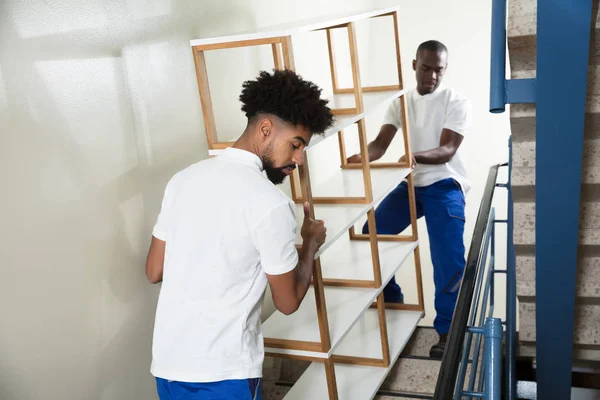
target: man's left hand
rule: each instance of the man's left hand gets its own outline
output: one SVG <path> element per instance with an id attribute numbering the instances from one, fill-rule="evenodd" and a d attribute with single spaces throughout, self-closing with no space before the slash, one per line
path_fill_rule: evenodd
<path id="1" fill-rule="evenodd" d="M 414 169 L 417 163 L 416 162 L 414 155 L 412 156 L 412 160 L 410 168 Z M 397 161 L 400 163 L 406 163 L 406 155 L 404 155 Z"/>

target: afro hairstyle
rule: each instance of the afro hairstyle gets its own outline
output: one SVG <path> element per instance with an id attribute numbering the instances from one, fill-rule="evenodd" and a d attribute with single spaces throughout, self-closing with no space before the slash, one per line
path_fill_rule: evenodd
<path id="1" fill-rule="evenodd" d="M 273 114 L 292 126 L 303 126 L 313 134 L 321 134 L 333 125 L 334 119 L 327 100 L 320 97 L 322 89 L 313 83 L 302 79 L 297 73 L 288 69 L 280 70 L 274 69 L 272 74 L 266 71 L 261 71 L 255 80 L 243 82 L 243 89 L 239 97 L 242 104 L 242 109 L 249 121 L 261 113 Z"/>

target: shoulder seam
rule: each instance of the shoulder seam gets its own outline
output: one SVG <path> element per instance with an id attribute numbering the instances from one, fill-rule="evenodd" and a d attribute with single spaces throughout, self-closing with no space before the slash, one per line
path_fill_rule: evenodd
<path id="1" fill-rule="evenodd" d="M 280 202 L 265 212 L 251 228 L 250 227 L 250 232 L 254 231 L 257 225 L 258 225 L 272 212 L 282 206 L 289 206 L 289 199 Z"/>

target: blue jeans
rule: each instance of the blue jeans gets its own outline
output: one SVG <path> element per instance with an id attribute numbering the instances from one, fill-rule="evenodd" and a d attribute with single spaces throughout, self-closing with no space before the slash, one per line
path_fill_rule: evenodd
<path id="1" fill-rule="evenodd" d="M 425 216 L 430 245 L 430 252 L 434 270 L 435 302 L 436 317 L 433 325 L 439 334 L 447 333 L 449 330 L 466 261 L 463 237 L 465 221 L 465 199 L 458 183 L 453 179 L 449 178 L 424 187 L 415 187 L 415 191 L 417 218 Z M 407 184 L 403 182 L 387 195 L 375 211 L 377 234 L 398 234 L 405 230 L 410 224 L 410 213 Z M 403 294 L 394 277 L 384 289 L 384 297 L 386 302 L 403 302 Z M 365 222 L 362 233 L 368 233 L 368 227 Z"/>
<path id="2" fill-rule="evenodd" d="M 188 383 L 184 382 L 170 381 L 160 378 L 156 378 L 158 395 L 160 400 L 262 400 L 262 379 L 260 378 L 233 380 L 227 380 L 215 382 L 199 383 Z"/>

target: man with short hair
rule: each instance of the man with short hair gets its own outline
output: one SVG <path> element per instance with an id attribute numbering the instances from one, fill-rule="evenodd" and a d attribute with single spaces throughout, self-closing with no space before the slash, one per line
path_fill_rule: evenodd
<path id="1" fill-rule="evenodd" d="M 459 148 L 471 125 L 471 106 L 469 101 L 453 89 L 442 85 L 442 79 L 447 67 L 448 50 L 440 41 L 431 40 L 420 44 L 413 65 L 416 75 L 417 88 L 406 93 L 407 115 L 409 124 L 415 194 L 418 218 L 425 216 L 430 243 L 431 257 L 434 269 L 435 299 L 436 318 L 433 325 L 441 338 L 430 350 L 431 357 L 439 358 L 443 356 L 448 333 L 465 265 L 465 249 L 463 238 L 465 219 L 465 196 L 470 186 Z M 402 182 L 380 203 L 375 212 L 377 234 L 399 234 L 410 225 L 410 213 L 406 181 Z M 396 133 L 402 126 L 400 99 L 396 99 L 388 108 L 378 135 L 368 146 L 369 160 L 374 161 L 383 156 Z M 402 303 L 404 295 L 393 277 L 384 290 L 385 301 Z M 358 154 L 348 158 L 348 162 L 360 162 L 362 157 Z M 362 233 L 368 233 L 368 227 L 365 223 Z M 404 162 L 406 156 L 402 156 L 399 161 Z"/>
<path id="2" fill-rule="evenodd" d="M 323 221 L 310 219 L 306 203 L 301 235 L 304 240 L 299 254 L 296 248 L 295 204 L 275 184 L 281 183 L 303 160 L 303 152 L 313 134 L 323 133 L 334 121 L 326 100 L 320 99 L 321 89 L 288 69 L 271 73 L 262 71 L 256 80 L 245 82 L 240 98 L 248 123 L 240 138 L 219 156 L 198 162 L 175 174 L 167 184 L 160 212 L 155 226 L 146 266 L 147 278 L 153 283 L 162 282 L 154 326 L 152 372 L 156 379 L 160 400 L 231 399 L 260 399 L 262 370 L 264 352 L 261 325 L 261 306 L 268 282 L 276 309 L 289 315 L 298 309 L 310 285 L 315 254 L 327 237 Z"/>

